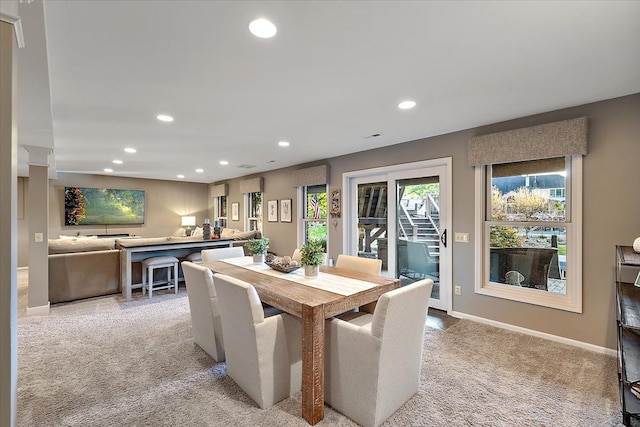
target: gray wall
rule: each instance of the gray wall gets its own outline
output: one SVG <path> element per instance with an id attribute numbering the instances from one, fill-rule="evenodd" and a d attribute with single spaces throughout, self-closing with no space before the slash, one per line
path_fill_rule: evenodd
<path id="1" fill-rule="evenodd" d="M 181 233 L 181 216 L 187 214 L 196 215 L 196 223 L 201 225 L 206 217 L 210 219 L 208 205 L 208 184 L 117 177 L 109 176 L 63 173 L 58 173 L 57 180 L 49 180 L 49 238 L 56 238 L 60 235 L 74 235 L 79 231 L 82 235 L 127 233 L 145 237 L 169 236 Z M 145 224 L 130 226 L 64 226 L 64 186 L 77 186 L 101 188 L 134 189 L 145 190 Z M 23 201 L 23 217 L 18 220 L 18 230 L 20 238 L 18 244 L 18 266 L 28 266 L 28 231 L 29 215 L 28 190 L 28 178 L 21 178 L 22 185 L 17 186 L 24 189 Z"/>
<path id="2" fill-rule="evenodd" d="M 616 244 L 630 245 L 640 233 L 640 192 L 638 172 L 640 168 L 640 94 L 536 115 L 510 121 L 325 160 L 330 166 L 329 190 L 342 187 L 342 173 L 351 171 L 452 156 L 453 232 L 469 232 L 471 241 L 467 244 L 453 243 L 453 284 L 462 286 L 462 296 L 452 295 L 454 311 L 609 348 L 616 348 L 613 271 L 614 265 L 614 248 Z M 579 314 L 474 294 L 474 221 L 477 214 L 474 210 L 474 169 L 467 165 L 467 147 L 469 137 L 579 117 L 589 117 L 589 154 L 584 158 L 583 193 L 583 313 Z M 292 170 L 313 165 L 309 164 L 263 173 L 265 185 L 265 201 L 290 197 L 296 207 L 296 191 L 291 185 L 290 176 Z M 264 223 L 264 234 L 272 239 L 271 249 L 279 254 L 290 254 L 296 246 L 296 224 Z M 329 224 L 329 254 L 333 257 L 342 252 L 342 217 L 336 230 Z M 229 202 L 243 200 L 238 191 L 240 179 L 225 181 L 230 184 Z"/>

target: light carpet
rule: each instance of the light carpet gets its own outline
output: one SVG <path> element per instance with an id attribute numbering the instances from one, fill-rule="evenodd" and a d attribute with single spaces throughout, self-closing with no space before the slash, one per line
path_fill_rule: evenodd
<path id="1" fill-rule="evenodd" d="M 185 291 L 178 294 L 159 294 L 151 300 L 142 299 L 127 303 L 117 296 L 52 307 L 49 317 L 19 317 L 18 426 L 308 426 L 301 416 L 301 397 L 299 393 L 263 411 L 227 376 L 224 363 L 217 363 L 193 343 L 188 302 Z M 445 330 L 425 328 L 420 391 L 386 422 L 384 426 L 612 426 L 621 423 L 621 411 L 617 390 L 615 358 L 461 319 Z M 356 426 L 350 419 L 325 406 L 325 418 L 318 426 Z"/>

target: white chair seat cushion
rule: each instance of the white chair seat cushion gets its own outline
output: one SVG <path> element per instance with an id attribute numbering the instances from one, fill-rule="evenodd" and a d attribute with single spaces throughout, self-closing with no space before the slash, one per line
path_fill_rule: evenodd
<path id="1" fill-rule="evenodd" d="M 142 263 L 145 267 L 154 266 L 154 267 L 162 265 L 170 265 L 179 261 L 176 257 L 166 256 L 162 256 L 164 257 L 154 257 L 148 258 L 142 261 Z"/>

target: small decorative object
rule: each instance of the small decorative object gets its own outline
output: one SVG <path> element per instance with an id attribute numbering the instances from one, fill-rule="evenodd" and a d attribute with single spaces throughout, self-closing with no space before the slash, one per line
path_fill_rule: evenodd
<path id="1" fill-rule="evenodd" d="M 317 276 L 318 274 L 319 267 L 324 261 L 324 248 L 322 244 L 319 240 L 309 240 L 300 248 L 301 260 L 301 264 L 305 266 L 305 276 Z"/>
<path id="2" fill-rule="evenodd" d="M 267 202 L 268 204 L 268 222 L 277 222 L 278 220 L 278 201 L 276 200 L 272 200 Z"/>
<path id="3" fill-rule="evenodd" d="M 340 190 L 333 190 L 331 194 L 331 204 L 330 213 L 332 217 L 340 217 L 341 211 L 340 194 Z"/>
<path id="4" fill-rule="evenodd" d="M 210 240 L 211 238 L 211 226 L 209 218 L 204 220 L 203 229 L 203 240 Z"/>
<path id="5" fill-rule="evenodd" d="M 633 250 L 638 253 L 640 253 L 640 237 L 639 237 L 635 239 L 633 243 Z"/>
<path id="6" fill-rule="evenodd" d="M 280 221 L 283 222 L 292 222 L 292 199 L 285 199 L 280 201 Z"/>
<path id="7" fill-rule="evenodd" d="M 640 272 L 639 272 L 634 284 L 636 284 L 634 285 L 640 287 Z"/>
<path id="8" fill-rule="evenodd" d="M 271 256 L 269 260 L 269 253 L 265 259 L 265 263 L 271 268 L 280 272 L 289 273 L 296 270 L 300 268 L 300 265 L 297 261 L 293 260 L 288 256 L 284 256 L 280 258 Z"/>
<path id="9" fill-rule="evenodd" d="M 269 244 L 269 239 L 265 237 L 258 239 L 254 239 L 248 240 L 245 246 L 250 254 L 253 256 L 253 264 L 260 264 L 264 262 L 265 257 Z"/>

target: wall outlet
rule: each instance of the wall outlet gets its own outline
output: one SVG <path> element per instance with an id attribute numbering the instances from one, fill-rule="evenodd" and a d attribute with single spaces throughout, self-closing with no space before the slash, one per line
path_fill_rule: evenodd
<path id="1" fill-rule="evenodd" d="M 461 286 L 455 286 L 454 289 L 455 295 L 461 295 Z"/>
<path id="2" fill-rule="evenodd" d="M 469 243 L 469 233 L 457 233 L 456 231 L 455 236 L 455 242 Z"/>
<path id="3" fill-rule="evenodd" d="M 43 242 L 43 233 L 34 233 L 34 242 L 39 243 L 39 242 Z"/>

